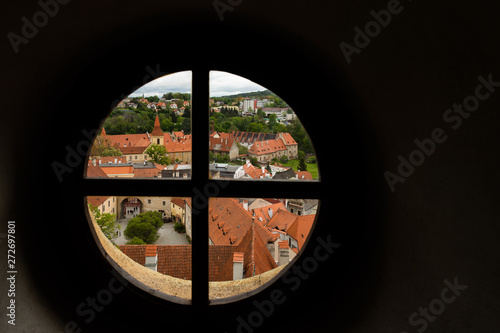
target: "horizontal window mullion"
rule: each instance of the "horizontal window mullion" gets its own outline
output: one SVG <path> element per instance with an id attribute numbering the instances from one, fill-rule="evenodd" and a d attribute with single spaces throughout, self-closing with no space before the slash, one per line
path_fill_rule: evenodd
<path id="1" fill-rule="evenodd" d="M 191 180 L 172 180 L 150 179 L 84 179 L 82 182 L 82 195 L 93 195 L 106 193 L 116 195 L 143 195 L 152 196 L 187 197 L 192 196 L 193 192 L 192 190 L 195 186 Z"/>

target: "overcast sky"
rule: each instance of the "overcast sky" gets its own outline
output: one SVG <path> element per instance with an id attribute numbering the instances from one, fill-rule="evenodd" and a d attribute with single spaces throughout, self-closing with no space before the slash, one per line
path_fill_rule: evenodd
<path id="1" fill-rule="evenodd" d="M 242 77 L 224 72 L 216 71 L 210 71 L 210 97 L 215 97 L 235 94 L 247 92 L 262 91 L 267 89 L 253 82 Z M 146 96 L 158 95 L 160 98 L 164 93 L 171 92 L 191 93 L 191 71 L 185 71 L 164 76 L 150 82 L 140 88 L 130 95 L 131 97 L 142 96 L 143 94 Z"/>

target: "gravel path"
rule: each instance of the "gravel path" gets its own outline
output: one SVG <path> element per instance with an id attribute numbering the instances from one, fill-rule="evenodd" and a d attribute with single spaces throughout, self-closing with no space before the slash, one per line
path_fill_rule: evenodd
<path id="1" fill-rule="evenodd" d="M 189 243 L 186 237 L 186 233 L 179 233 L 174 230 L 174 222 L 166 223 L 158 230 L 160 237 L 154 244 L 159 245 L 185 245 L 189 244 Z M 125 245 L 128 240 L 124 237 L 123 232 L 127 225 L 129 219 L 124 218 L 117 221 L 121 226 L 120 232 L 122 234 L 112 239 L 118 245 Z"/>

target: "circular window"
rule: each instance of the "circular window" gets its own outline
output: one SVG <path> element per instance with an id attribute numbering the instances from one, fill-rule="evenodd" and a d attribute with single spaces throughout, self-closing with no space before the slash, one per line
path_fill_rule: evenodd
<path id="1" fill-rule="evenodd" d="M 95 237 L 103 253 L 119 272 L 143 289 L 169 301 L 182 304 L 222 304 L 242 299 L 261 291 L 278 278 L 303 251 L 313 228 L 319 208 L 318 191 L 321 185 L 317 160 L 312 142 L 291 106 L 271 91 L 249 80 L 226 72 L 193 70 L 166 75 L 150 82 L 120 101 L 101 125 L 89 153 L 84 177 L 92 181 L 92 192 L 85 197 L 89 220 Z"/>

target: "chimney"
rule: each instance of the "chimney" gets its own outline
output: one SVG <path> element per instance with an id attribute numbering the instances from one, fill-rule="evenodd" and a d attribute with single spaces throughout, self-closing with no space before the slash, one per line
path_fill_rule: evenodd
<path id="1" fill-rule="evenodd" d="M 278 245 L 279 249 L 279 255 L 278 262 L 278 266 L 284 265 L 289 263 L 289 246 L 287 241 L 280 241 Z"/>
<path id="2" fill-rule="evenodd" d="M 262 173 L 264 174 L 265 172 L 265 168 L 263 165 L 261 168 Z"/>
<path id="3" fill-rule="evenodd" d="M 115 158 L 114 161 L 115 165 L 117 162 L 117 158 Z"/>
<path id="4" fill-rule="evenodd" d="M 242 252 L 234 252 L 233 255 L 233 280 L 239 280 L 243 279 L 243 263 L 244 253 Z"/>
<path id="5" fill-rule="evenodd" d="M 145 267 L 146 267 L 154 271 L 157 271 L 157 265 L 158 259 L 157 250 L 157 246 L 155 245 L 146 245 L 145 254 Z"/>
<path id="6" fill-rule="evenodd" d="M 248 210 L 248 202 L 249 201 L 245 200 L 243 202 L 243 207 L 247 212 Z"/>
<path id="7" fill-rule="evenodd" d="M 268 209 L 268 214 L 271 219 L 273 215 L 273 209 L 271 208 Z"/>
<path id="8" fill-rule="evenodd" d="M 92 158 L 92 165 L 95 166 L 96 166 L 97 159 L 96 161 L 95 157 L 93 160 Z"/>

